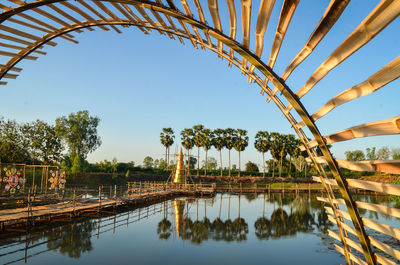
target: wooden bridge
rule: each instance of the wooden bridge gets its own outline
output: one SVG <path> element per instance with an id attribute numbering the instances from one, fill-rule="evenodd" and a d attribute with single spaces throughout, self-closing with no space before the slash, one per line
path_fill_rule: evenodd
<path id="1" fill-rule="evenodd" d="M 117 207 L 133 205 L 138 205 L 150 202 L 156 202 L 180 196 L 206 196 L 213 195 L 216 190 L 216 184 L 185 184 L 129 182 L 127 187 L 119 187 L 115 186 L 105 192 L 101 185 L 98 189 L 98 195 L 94 196 L 87 193 L 82 193 L 77 196 L 76 191 L 73 191 L 72 198 L 66 198 L 64 193 L 60 195 L 59 202 L 47 204 L 42 195 L 38 201 L 36 195 L 29 192 L 26 201 L 21 200 L 16 204 L 17 208 L 8 209 L 0 210 L 0 220 L 1 230 L 8 228 L 6 227 L 24 223 L 28 226 L 35 224 L 35 222 L 48 221 L 59 219 L 71 218 L 85 214 L 93 213 L 98 214 L 104 211 L 108 211 Z M 49 199 L 54 202 L 54 198 L 46 197 Z"/>

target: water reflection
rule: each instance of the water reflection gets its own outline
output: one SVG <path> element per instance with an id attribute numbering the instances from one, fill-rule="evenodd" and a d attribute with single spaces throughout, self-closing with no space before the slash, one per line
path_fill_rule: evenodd
<path id="1" fill-rule="evenodd" d="M 164 218 L 158 223 L 157 232 L 160 239 L 168 240 L 175 231 L 178 238 L 189 241 L 194 244 L 200 244 L 204 241 L 210 240 L 230 242 L 234 241 L 238 242 L 242 241 L 246 241 L 249 231 L 249 225 L 247 221 L 240 216 L 240 194 L 238 198 L 238 217 L 232 220 L 230 217 L 230 195 L 228 199 L 228 218 L 222 221 L 221 216 L 222 196 L 221 194 L 219 216 L 212 221 L 207 217 L 206 212 L 207 202 L 204 200 L 205 211 L 205 215 L 202 220 L 198 220 L 198 199 L 195 204 L 192 200 L 176 200 L 173 202 L 174 206 L 174 219 L 175 227 L 173 227 L 172 222 L 167 219 L 167 213 L 164 214 Z M 311 206 L 310 198 L 306 196 L 298 196 L 294 197 L 290 195 L 288 196 L 273 196 L 263 200 L 263 215 L 254 222 L 255 236 L 260 240 L 265 240 L 290 236 L 295 236 L 298 232 L 309 233 L 317 231 L 322 233 L 326 233 L 328 228 L 334 226 L 328 221 L 328 217 L 320 203 L 315 203 Z M 278 203 L 278 208 L 274 210 L 269 217 L 265 217 L 265 205 L 266 201 L 274 203 Z M 195 221 L 192 220 L 187 209 L 193 206 L 197 207 L 197 216 Z M 243 195 L 248 202 L 256 200 L 258 195 L 250 194 Z M 289 212 L 282 207 L 289 206 Z M 310 212 L 313 208 L 313 213 Z"/>

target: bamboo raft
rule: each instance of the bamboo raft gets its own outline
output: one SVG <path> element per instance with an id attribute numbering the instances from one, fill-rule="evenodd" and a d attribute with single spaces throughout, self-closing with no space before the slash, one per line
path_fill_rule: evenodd
<path id="1" fill-rule="evenodd" d="M 34 225 L 35 221 L 46 220 L 50 221 L 53 219 L 65 216 L 72 218 L 88 212 L 93 212 L 98 214 L 109 209 L 127 205 L 137 205 L 149 202 L 161 201 L 175 197 L 182 196 L 207 196 L 215 194 L 216 189 L 214 184 L 180 184 L 158 183 L 143 183 L 129 182 L 126 190 L 122 196 L 117 197 L 117 188 L 114 189 L 114 194 L 110 191 L 110 196 L 104 196 L 101 185 L 98 190 L 98 196 L 93 198 L 77 198 L 74 191 L 73 198 L 59 202 L 45 205 L 33 206 L 34 202 L 30 193 L 28 196 L 25 207 L 10 209 L 0 210 L 0 225 L 2 230 L 7 226 L 12 226 L 17 224 L 26 223 L 27 226 Z"/>

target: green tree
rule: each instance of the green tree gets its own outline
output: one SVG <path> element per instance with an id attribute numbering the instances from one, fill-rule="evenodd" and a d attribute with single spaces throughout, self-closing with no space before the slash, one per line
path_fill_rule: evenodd
<path id="1" fill-rule="evenodd" d="M 231 177 L 231 155 L 230 155 L 231 150 L 234 146 L 234 139 L 233 137 L 235 133 L 235 130 L 231 128 L 228 128 L 223 131 L 225 131 L 224 138 L 225 146 L 228 150 L 228 163 L 229 177 Z"/>
<path id="2" fill-rule="evenodd" d="M 83 160 L 79 155 L 75 155 L 74 158 L 73 163 L 71 168 L 71 172 L 75 174 L 75 173 L 82 172 L 84 168 L 83 165 L 84 161 Z"/>
<path id="3" fill-rule="evenodd" d="M 56 134 L 54 126 L 52 126 L 41 120 L 36 120 L 35 122 L 23 124 L 21 129 L 24 136 L 29 142 L 29 150 L 34 159 L 41 161 L 45 164 L 47 164 L 50 162 L 59 162 L 63 148 L 61 138 Z"/>
<path id="4" fill-rule="evenodd" d="M 262 153 L 262 159 L 263 173 L 263 177 L 265 177 L 265 153 L 269 151 L 271 146 L 271 138 L 268 132 L 266 131 L 258 131 L 255 137 L 254 147 L 255 147 L 258 152 Z"/>
<path id="5" fill-rule="evenodd" d="M 293 157 L 297 157 L 300 153 L 300 151 L 299 147 L 301 143 L 301 141 L 295 137 L 296 136 L 290 134 L 288 137 L 287 149 L 289 157 L 289 176 L 291 177 L 292 159 Z"/>
<path id="6" fill-rule="evenodd" d="M 245 149 L 248 145 L 248 141 L 249 139 L 247 135 L 247 130 L 239 129 L 237 129 L 234 136 L 234 147 L 237 152 L 238 150 L 239 160 L 239 168 L 238 175 L 240 178 L 241 164 L 240 153 L 245 150 Z"/>
<path id="7" fill-rule="evenodd" d="M 245 165 L 245 171 L 250 172 L 259 172 L 259 170 L 258 166 L 254 163 L 250 161 L 248 161 Z"/>
<path id="8" fill-rule="evenodd" d="M 226 146 L 224 134 L 225 136 L 225 130 L 221 129 L 216 129 L 213 131 L 212 142 L 213 146 L 215 147 L 218 152 L 219 150 L 220 158 L 220 164 L 221 178 L 223 174 L 222 161 L 222 149 Z"/>
<path id="9" fill-rule="evenodd" d="M 354 150 L 356 151 L 347 151 L 345 152 L 346 158 L 346 160 L 351 161 L 360 161 L 365 160 L 365 156 L 363 152 L 364 151 L 358 150 Z"/>
<path id="10" fill-rule="evenodd" d="M 198 164 L 197 169 L 197 176 L 199 176 L 200 158 L 200 147 L 202 147 L 203 141 L 203 134 L 202 132 L 204 128 L 204 126 L 200 124 L 193 126 L 194 134 L 193 140 L 196 146 L 198 151 L 197 160 Z"/>
<path id="11" fill-rule="evenodd" d="M 376 147 L 371 147 L 373 148 L 366 148 L 366 159 L 369 160 L 377 160 L 376 149 Z"/>
<path id="12" fill-rule="evenodd" d="M 380 160 L 389 160 L 390 158 L 390 151 L 388 147 L 384 147 L 380 148 L 377 152 L 377 159 Z"/>
<path id="13" fill-rule="evenodd" d="M 185 129 L 181 131 L 181 143 L 183 147 L 187 150 L 187 155 L 188 159 L 187 164 L 188 169 L 187 167 L 188 174 L 190 174 L 190 151 L 194 146 L 195 144 L 193 138 L 195 134 L 192 128 L 185 128 Z"/>
<path id="14" fill-rule="evenodd" d="M 12 163 L 13 162 L 25 163 L 32 160 L 32 157 L 29 151 L 29 141 L 24 136 L 21 131 L 21 127 L 16 121 L 10 120 L 5 121 L 4 118 L 0 117 L 0 162 Z"/>
<path id="15" fill-rule="evenodd" d="M 167 163 L 167 168 L 169 165 L 169 150 L 170 146 L 172 146 L 174 142 L 174 138 L 175 138 L 173 130 L 169 127 L 170 128 L 163 128 L 161 133 L 160 134 L 160 139 L 161 143 L 165 148 L 165 160 Z"/>
<path id="16" fill-rule="evenodd" d="M 148 169 L 153 167 L 153 165 L 154 161 L 152 157 L 148 156 L 146 156 L 143 161 L 143 164 L 145 168 L 149 168 Z"/>
<path id="17" fill-rule="evenodd" d="M 216 159 L 213 157 L 209 157 L 207 161 L 205 160 L 203 160 L 203 168 L 204 168 L 210 171 L 216 169 L 218 164 Z"/>
<path id="18" fill-rule="evenodd" d="M 202 141 L 202 146 L 204 149 L 206 154 L 206 158 L 205 160 L 207 165 L 208 157 L 208 152 L 211 148 L 213 146 L 212 137 L 212 132 L 210 129 L 206 128 L 204 128 L 202 132 L 203 136 L 202 138 L 203 142 Z M 207 176 L 207 170 L 208 166 L 207 166 L 205 168 L 205 176 Z"/>
<path id="19" fill-rule="evenodd" d="M 72 161 L 82 161 L 86 159 L 87 155 L 97 149 L 101 145 L 101 141 L 99 136 L 97 132 L 97 128 L 100 121 L 99 117 L 94 117 L 89 115 L 89 111 L 85 110 L 83 111 L 79 111 L 75 113 L 71 113 L 68 117 L 64 116 L 56 119 L 55 131 L 58 136 L 65 141 L 68 147 L 69 151 L 69 155 Z M 79 160 L 74 158 L 79 155 Z"/>
<path id="20" fill-rule="evenodd" d="M 392 148 L 391 153 L 392 151 L 392 159 L 395 160 L 400 160 L 400 148 Z"/>
<path id="21" fill-rule="evenodd" d="M 275 175 L 275 162 L 279 160 L 280 155 L 280 151 L 283 146 L 282 145 L 281 135 L 280 134 L 276 132 L 272 132 L 270 135 L 270 136 L 272 140 L 270 148 L 270 151 L 273 158 L 273 163 L 272 167 L 273 171 L 272 177 L 276 176 Z"/>

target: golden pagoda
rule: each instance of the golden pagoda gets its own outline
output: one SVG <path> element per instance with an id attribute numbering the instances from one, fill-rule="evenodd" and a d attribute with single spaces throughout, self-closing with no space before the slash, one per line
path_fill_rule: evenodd
<path id="1" fill-rule="evenodd" d="M 178 158 L 175 175 L 173 181 L 175 183 L 185 183 L 186 181 L 184 171 L 183 155 L 182 148 L 180 148 L 180 152 L 179 153 Z"/>

